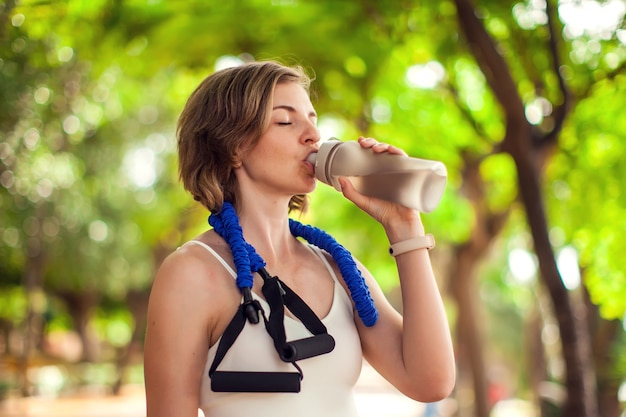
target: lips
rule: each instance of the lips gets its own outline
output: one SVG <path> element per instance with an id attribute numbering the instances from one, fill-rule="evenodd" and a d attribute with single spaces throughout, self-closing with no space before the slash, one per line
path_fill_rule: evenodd
<path id="1" fill-rule="evenodd" d="M 304 162 L 312 173 L 316 172 L 315 171 L 316 160 L 317 150 L 313 150 L 313 151 L 309 153 L 306 157 L 303 162 Z"/>
<path id="2" fill-rule="evenodd" d="M 308 171 L 312 174 L 314 174 L 315 170 L 315 166 L 309 161 L 308 160 L 304 160 L 303 162 L 305 166 L 306 166 Z"/>

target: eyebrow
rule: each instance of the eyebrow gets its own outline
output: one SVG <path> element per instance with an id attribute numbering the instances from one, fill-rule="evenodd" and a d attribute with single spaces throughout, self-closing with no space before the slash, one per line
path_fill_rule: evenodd
<path id="1" fill-rule="evenodd" d="M 272 111 L 273 110 L 283 109 L 289 111 L 287 112 L 295 113 L 296 111 L 297 110 L 293 107 L 288 105 L 279 105 L 274 107 L 273 107 Z M 308 113 L 308 116 L 318 117 L 317 113 L 314 111 L 312 111 Z"/>

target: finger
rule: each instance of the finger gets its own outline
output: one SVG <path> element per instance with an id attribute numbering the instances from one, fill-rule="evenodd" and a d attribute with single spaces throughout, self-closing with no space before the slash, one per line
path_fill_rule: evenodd
<path id="1" fill-rule="evenodd" d="M 375 152 L 377 153 L 386 152 L 390 145 L 380 142 L 373 138 L 365 137 L 359 137 L 358 141 L 363 148 L 370 148 Z"/>
<path id="2" fill-rule="evenodd" d="M 375 140 L 376 139 L 363 137 L 362 136 L 358 138 L 358 140 L 359 144 L 364 148 L 371 148 L 377 144 L 378 142 Z"/>
<path id="3" fill-rule="evenodd" d="M 407 156 L 406 152 L 400 148 L 385 143 L 379 142 L 373 138 L 365 137 L 359 137 L 358 141 L 364 149 L 370 148 L 376 153 L 388 153 Z"/>
<path id="4" fill-rule="evenodd" d="M 391 146 L 391 144 L 387 150 L 388 154 L 389 153 L 406 156 L 408 156 L 408 154 L 402 149 L 395 146 Z"/>
<path id="5" fill-rule="evenodd" d="M 372 146 L 372 150 L 376 153 L 381 153 L 388 152 L 391 146 L 391 145 L 385 143 L 379 142 Z"/>

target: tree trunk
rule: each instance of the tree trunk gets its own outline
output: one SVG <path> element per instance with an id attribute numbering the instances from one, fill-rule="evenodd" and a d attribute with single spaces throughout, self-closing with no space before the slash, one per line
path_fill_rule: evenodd
<path id="1" fill-rule="evenodd" d="M 527 351 L 527 355 L 529 366 L 529 375 L 530 387 L 534 395 L 533 399 L 541 417 L 555 417 L 560 416 L 560 411 L 563 405 L 565 396 L 565 389 L 558 383 L 551 381 L 548 372 L 549 363 L 546 352 L 545 345 L 542 338 L 543 331 L 547 325 L 553 325 L 554 317 L 551 311 L 551 303 L 549 297 L 544 293 L 543 288 L 536 288 L 537 296 L 533 311 L 529 314 L 527 322 L 526 342 L 528 347 Z"/>
<path id="2" fill-rule="evenodd" d="M 93 312 L 99 301 L 100 295 L 92 291 L 79 292 L 78 290 L 67 290 L 56 293 L 64 302 L 72 318 L 73 325 L 80 338 L 82 346 L 82 355 L 81 359 L 88 362 L 96 362 L 99 355 L 98 343 L 93 337 L 89 328 L 89 321 Z"/>
<path id="3" fill-rule="evenodd" d="M 593 337 L 592 347 L 595 366 L 597 374 L 598 400 L 599 414 L 603 417 L 619 417 L 621 414 L 621 408 L 618 396 L 618 392 L 622 383 L 623 376 L 616 372 L 614 366 L 617 353 L 616 344 L 620 342 L 620 336 L 622 332 L 622 323 L 617 319 L 608 321 L 602 318 L 597 307 L 591 301 L 585 287 L 582 287 L 583 297 L 589 313 L 590 333 Z"/>
<path id="4" fill-rule="evenodd" d="M 622 413 L 618 396 L 618 392 L 622 383 L 621 378 L 615 371 L 613 367 L 615 363 L 616 350 L 613 348 L 617 340 L 622 328 L 622 323 L 618 320 L 607 321 L 600 319 L 599 327 L 596 334 L 594 346 L 594 355 L 597 372 L 598 396 L 599 415 L 603 417 L 619 417 Z"/>
<path id="5" fill-rule="evenodd" d="M 22 351 L 19 357 L 18 364 L 18 375 L 20 391 L 23 396 L 29 396 L 31 393 L 31 387 L 27 377 L 27 373 L 30 363 L 32 353 L 34 349 L 39 343 L 42 337 L 43 324 L 42 297 L 43 292 L 42 288 L 43 276 L 44 255 L 40 240 L 33 237 L 28 243 L 27 254 L 27 260 L 23 279 L 25 292 L 27 301 L 27 313 L 24 325 Z"/>
<path id="6" fill-rule="evenodd" d="M 549 240 L 548 230 L 538 176 L 529 152 L 519 142 L 529 140 L 529 136 L 516 135 L 518 140 L 510 139 L 518 143 L 508 148 L 516 163 L 518 175 L 518 183 L 538 259 L 541 278 L 549 293 L 560 332 L 562 352 L 566 368 L 565 383 L 568 395 L 563 412 L 563 417 L 599 417 L 596 395 L 595 374 L 592 358 L 591 342 L 589 338 L 586 313 L 583 305 L 576 306 L 564 285 L 557 267 L 553 250 Z M 512 127 L 512 131 L 520 132 Z"/>
<path id="7" fill-rule="evenodd" d="M 130 290 L 127 295 L 128 307 L 134 319 L 134 326 L 131 339 L 126 346 L 118 350 L 116 358 L 116 364 L 118 376 L 112 388 L 113 394 L 118 395 L 124 383 L 124 379 L 126 368 L 133 363 L 133 358 L 141 356 L 144 336 L 147 322 L 147 311 L 149 296 L 149 290 L 141 291 Z"/>
<path id="8" fill-rule="evenodd" d="M 490 244 L 501 231 L 509 216 L 509 208 L 502 212 L 491 212 L 486 203 L 485 185 L 480 172 L 480 159 L 465 153 L 463 157 L 464 167 L 462 188 L 474 207 L 475 224 L 469 241 L 455 248 L 454 261 L 448 281 L 458 308 L 458 316 L 456 327 L 458 336 L 457 351 L 461 377 L 469 373 L 471 377 L 472 390 L 474 394 L 474 411 L 459 409 L 461 416 L 489 417 L 491 406 L 488 393 L 489 383 L 487 379 L 483 349 L 483 330 L 481 326 L 479 295 L 476 273 L 479 263 L 484 259 Z M 467 382 L 462 378 L 459 383 L 464 386 Z"/>
<path id="9" fill-rule="evenodd" d="M 458 313 L 456 326 L 457 340 L 457 358 L 460 369 L 459 375 L 463 378 L 458 381 L 458 389 L 462 392 L 470 392 L 464 388 L 471 388 L 473 392 L 473 411 L 461 404 L 458 416 L 463 417 L 475 416 L 480 417 L 489 417 L 490 409 L 488 398 L 488 383 L 486 375 L 485 362 L 483 352 L 483 329 L 480 325 L 481 321 L 477 316 L 481 314 L 477 310 L 478 292 L 476 286 L 475 272 L 479 259 L 472 254 L 468 247 L 462 247 L 457 250 L 455 264 L 451 270 L 451 292 L 456 302 Z M 471 376 L 471 381 L 466 380 L 467 376 Z"/>

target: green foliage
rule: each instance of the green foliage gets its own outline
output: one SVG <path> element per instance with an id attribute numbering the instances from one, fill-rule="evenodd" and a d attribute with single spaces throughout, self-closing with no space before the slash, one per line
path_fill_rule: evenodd
<path id="1" fill-rule="evenodd" d="M 503 139 L 506 121 L 485 79 L 460 36 L 454 2 L 334 1 L 152 1 L 22 0 L 12 10 L 6 2 L 0 8 L 0 317 L 16 324 L 24 321 L 28 299 L 20 285 L 28 268 L 42 266 L 41 287 L 48 293 L 76 290 L 102 293 L 112 304 L 100 306 L 95 321 L 100 337 L 116 348 L 128 342 L 134 319 L 119 305 L 129 290 L 148 291 L 157 264 L 180 244 L 206 228 L 206 211 L 193 202 L 176 180 L 175 121 L 187 97 L 205 76 L 228 62 L 270 58 L 300 64 L 315 74 L 313 89 L 322 132 L 348 140 L 365 134 L 402 147 L 412 156 L 444 161 L 449 171 L 448 188 L 438 209 L 422 217 L 427 229 L 435 234 L 443 276 L 453 246 L 465 243 L 474 232 L 476 209 L 463 188 L 465 155 L 480 159 L 480 177 L 486 184 L 484 205 L 495 211 L 515 203 L 518 191 L 513 162 L 493 147 Z M 626 174 L 624 158 L 626 77 L 622 73 L 626 48 L 614 28 L 605 33 L 575 33 L 562 18 L 556 28 L 565 35 L 560 44 L 561 72 L 573 94 L 573 107 L 542 180 L 556 250 L 571 244 L 578 250 L 587 288 L 604 317 L 622 319 L 626 313 L 626 277 L 623 266 L 626 197 L 622 184 Z M 478 12 L 510 67 L 526 109 L 541 110 L 535 126 L 540 135 L 554 124 L 553 110 L 563 101 L 549 52 L 547 27 L 538 2 L 481 1 Z M 393 259 L 387 255 L 387 241 L 382 228 L 326 185 L 320 184 L 303 219 L 331 232 L 373 272 L 384 289 L 391 292 L 398 284 Z M 493 325 L 490 335 L 502 355 L 519 356 L 519 328 L 533 300 L 530 288 L 509 281 L 506 256 L 526 233 L 524 217 L 515 211 L 505 234 L 484 267 L 481 295 Z M 91 381 L 111 381 L 113 370 L 96 366 L 89 371 Z M 52 304 L 54 327 L 69 325 L 60 307 Z"/>
<path id="2" fill-rule="evenodd" d="M 11 322 L 15 325 L 17 325 L 25 319 L 27 314 L 27 300 L 21 288 L 17 286 L 13 286 L 9 287 L 4 287 L 0 292 L 0 319 Z"/>
<path id="3" fill-rule="evenodd" d="M 623 190 L 622 178 L 626 178 L 626 168 L 622 162 L 624 151 L 620 138 L 626 136 L 626 123 L 617 116 L 626 102 L 624 98 L 626 77 L 620 76 L 614 80 L 598 83 L 590 96 L 581 101 L 563 133 L 561 150 L 554 158 L 548 170 L 548 188 L 549 206 L 554 223 L 565 232 L 565 244 L 573 244 L 580 253 L 581 266 L 585 272 L 586 283 L 594 303 L 600 305 L 601 314 L 608 319 L 622 319 L 626 314 L 626 277 L 622 264 L 622 255 L 626 250 L 622 237 L 626 228 L 626 196 Z"/>
<path id="4" fill-rule="evenodd" d="M 494 154 L 483 160 L 480 167 L 481 175 L 486 183 L 490 193 L 485 197 L 491 210 L 496 211 L 501 211 L 512 204 L 515 200 L 517 196 L 516 177 L 516 172 L 513 160 L 508 154 Z"/>
<path id="5" fill-rule="evenodd" d="M 107 312 L 100 310 L 94 318 L 94 326 L 99 336 L 100 340 L 105 341 L 114 347 L 124 347 L 130 342 L 135 324 L 132 315 L 126 310 L 118 309 Z"/>

